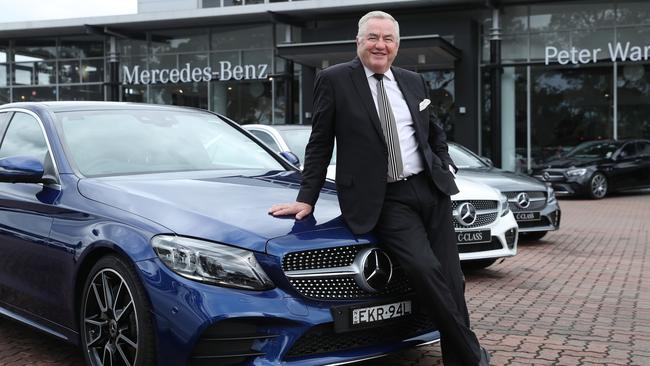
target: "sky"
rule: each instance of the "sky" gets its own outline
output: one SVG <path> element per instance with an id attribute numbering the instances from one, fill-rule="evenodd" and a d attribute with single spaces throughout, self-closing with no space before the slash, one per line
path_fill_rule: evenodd
<path id="1" fill-rule="evenodd" d="M 0 23 L 23 21 L 30 21 L 60 19 L 123 14 L 132 14 L 137 12 L 137 0 L 0 0 Z"/>

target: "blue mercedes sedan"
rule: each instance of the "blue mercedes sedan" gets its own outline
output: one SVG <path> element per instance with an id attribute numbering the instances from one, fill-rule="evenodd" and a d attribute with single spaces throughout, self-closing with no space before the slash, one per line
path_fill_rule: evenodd
<path id="1" fill-rule="evenodd" d="M 275 154 L 229 119 L 206 111 L 166 106 L 93 102 L 9 103 L 0 109 L 0 314 L 82 347 L 86 363 L 93 366 L 190 365 L 311 365 L 342 364 L 375 357 L 404 348 L 438 341 L 440 335 L 415 298 L 402 271 L 371 236 L 353 236 L 340 217 L 335 186 L 328 182 L 312 215 L 300 221 L 267 215 L 271 204 L 295 200 L 301 174 L 280 155 Z"/>

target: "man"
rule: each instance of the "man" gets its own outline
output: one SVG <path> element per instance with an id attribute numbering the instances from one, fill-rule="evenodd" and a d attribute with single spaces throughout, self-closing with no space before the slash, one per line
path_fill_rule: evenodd
<path id="1" fill-rule="evenodd" d="M 448 153 L 445 134 L 432 118 L 428 110 L 428 91 L 424 79 L 416 73 L 391 66 L 399 46 L 399 25 L 391 15 L 375 10 L 360 18 L 357 39 L 357 58 L 350 62 L 332 66 L 317 74 L 315 89 L 312 133 L 307 147 L 301 188 L 295 203 L 274 205 L 269 211 L 273 216 L 293 215 L 300 220 L 312 212 L 325 178 L 335 139 L 337 143 L 337 162 L 336 181 L 340 205 L 344 220 L 354 233 L 360 234 L 374 231 L 381 245 L 392 254 L 404 269 L 420 301 L 435 319 L 441 331 L 441 347 L 445 365 L 488 365 L 489 356 L 469 327 L 469 317 L 463 293 L 464 289 L 451 213 L 451 201 L 449 196 L 458 192 L 454 179 L 455 167 Z"/>

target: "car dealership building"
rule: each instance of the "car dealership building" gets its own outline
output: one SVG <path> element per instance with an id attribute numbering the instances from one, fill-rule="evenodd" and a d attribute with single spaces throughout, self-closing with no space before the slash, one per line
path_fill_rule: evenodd
<path id="1" fill-rule="evenodd" d="M 138 14 L 0 24 L 0 103 L 36 100 L 113 100 L 182 105 L 209 109 L 226 115 L 244 124 L 310 123 L 314 77 L 320 69 L 354 58 L 357 21 L 365 12 L 379 9 L 392 13 L 401 24 L 400 52 L 394 64 L 422 73 L 430 86 L 432 110 L 446 128 L 449 138 L 487 156 L 506 169 L 523 171 L 582 142 L 597 139 L 650 138 L 650 1 L 636 0 L 600 1 L 434 0 L 376 0 L 369 5 L 365 0 L 138 0 Z"/>

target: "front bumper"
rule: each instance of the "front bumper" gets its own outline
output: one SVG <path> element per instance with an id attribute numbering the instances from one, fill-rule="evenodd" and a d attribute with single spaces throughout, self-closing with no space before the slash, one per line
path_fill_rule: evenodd
<path id="1" fill-rule="evenodd" d="M 456 229 L 456 234 L 490 229 L 491 233 L 491 242 L 487 243 L 473 244 L 458 244 L 459 256 L 461 261 L 510 257 L 516 255 L 517 251 L 518 235 L 519 230 L 515 219 L 511 211 L 504 216 L 500 217 L 490 226 L 473 229 Z"/>
<path id="2" fill-rule="evenodd" d="M 581 176 L 570 177 L 566 176 L 563 169 L 548 169 L 543 171 L 534 172 L 532 176 L 545 183 L 550 183 L 555 192 L 555 196 L 566 196 L 583 195 L 589 193 L 589 179 L 592 173 L 590 170 L 585 174 Z"/>
<path id="3" fill-rule="evenodd" d="M 250 291 L 213 286 L 185 279 L 170 271 L 157 258 L 136 263 L 151 303 L 157 338 L 157 358 L 160 365 L 186 365 L 197 366 L 218 364 L 223 365 L 314 365 L 341 364 L 374 357 L 406 348 L 439 340 L 439 334 L 431 323 L 414 315 L 390 325 L 390 331 L 381 331 L 381 328 L 338 334 L 334 332 L 332 306 L 366 302 L 362 301 L 316 301 L 300 297 L 279 287 L 266 291 Z M 396 326 L 406 330 L 395 332 Z M 276 274 L 269 273 L 275 281 Z"/>
<path id="4" fill-rule="evenodd" d="M 557 230 L 559 229 L 561 220 L 561 211 L 557 200 L 547 205 L 540 211 L 540 220 L 530 221 L 518 221 L 519 231 L 520 233 L 537 232 L 545 232 Z"/>

